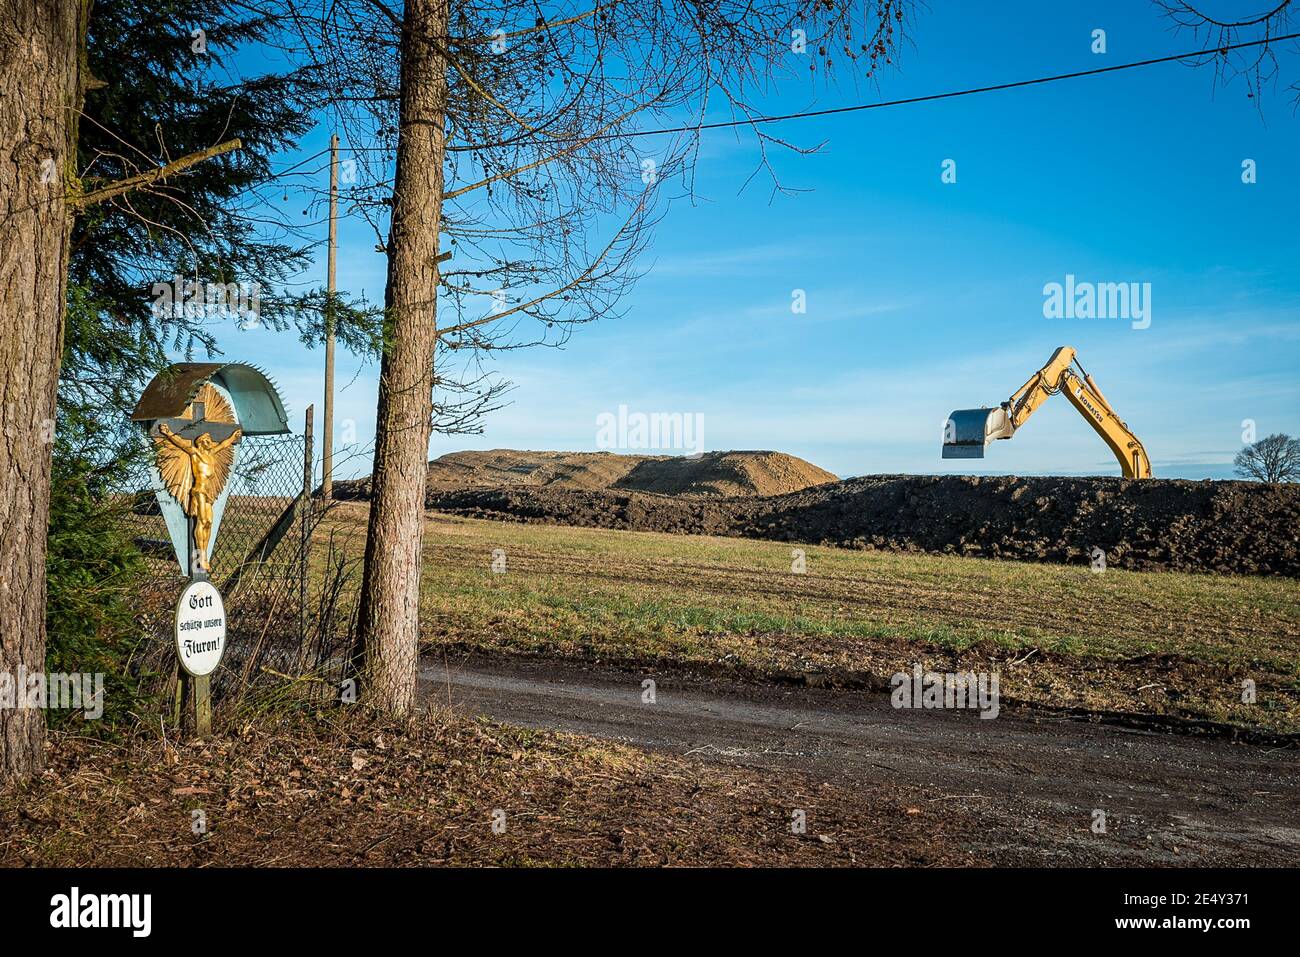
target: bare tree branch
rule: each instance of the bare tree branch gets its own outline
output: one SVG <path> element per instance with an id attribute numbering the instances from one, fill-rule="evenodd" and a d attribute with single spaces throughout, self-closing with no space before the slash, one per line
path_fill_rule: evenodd
<path id="1" fill-rule="evenodd" d="M 142 187 L 161 182 L 212 157 L 241 148 L 242 142 L 236 138 L 194 153 L 170 162 L 163 166 L 119 181 L 108 186 L 72 197 L 68 202 L 80 210 L 95 204 Z"/>

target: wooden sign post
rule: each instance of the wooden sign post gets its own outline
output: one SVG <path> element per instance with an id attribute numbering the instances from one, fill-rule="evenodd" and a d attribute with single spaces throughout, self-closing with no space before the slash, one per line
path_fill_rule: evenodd
<path id="1" fill-rule="evenodd" d="M 211 733 L 211 711 L 210 676 L 220 662 L 226 644 L 226 621 L 223 598 L 216 587 L 205 577 L 192 580 L 182 593 L 177 607 L 175 623 L 176 650 L 183 678 L 188 680 L 194 715 L 194 729 L 197 736 L 206 737 Z"/>

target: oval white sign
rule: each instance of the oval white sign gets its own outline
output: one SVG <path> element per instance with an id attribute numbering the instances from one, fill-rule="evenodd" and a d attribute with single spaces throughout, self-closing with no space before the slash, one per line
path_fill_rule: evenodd
<path id="1" fill-rule="evenodd" d="M 188 674 L 198 677 L 211 674 L 217 666 L 224 651 L 226 632 L 224 605 L 220 592 L 209 580 L 192 581 L 182 593 L 177 608 L 175 626 L 176 648 L 181 665 Z"/>

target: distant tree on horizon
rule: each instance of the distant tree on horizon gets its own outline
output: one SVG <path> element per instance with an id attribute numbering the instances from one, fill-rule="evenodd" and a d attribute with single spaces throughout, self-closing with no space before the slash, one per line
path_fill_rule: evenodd
<path id="1" fill-rule="evenodd" d="M 1244 478 L 1250 478 L 1269 483 L 1293 482 L 1300 479 L 1300 440 L 1285 434 L 1277 433 L 1268 436 L 1242 449 L 1234 459 L 1235 472 Z"/>

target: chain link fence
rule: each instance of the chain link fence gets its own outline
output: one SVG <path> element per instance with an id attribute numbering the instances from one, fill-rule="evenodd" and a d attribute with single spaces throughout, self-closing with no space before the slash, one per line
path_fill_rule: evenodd
<path id="1" fill-rule="evenodd" d="M 312 577 L 312 534 L 324 510 L 312 496 L 311 441 L 308 435 L 247 436 L 239 443 L 230 485 L 211 558 L 211 579 L 224 595 L 227 623 L 226 653 L 212 679 L 214 701 L 240 696 L 263 677 L 294 678 L 325 671 L 325 665 L 337 665 L 341 656 L 341 638 L 336 606 L 323 600 L 328 576 Z M 141 666 L 163 676 L 169 689 L 174 687 L 176 668 L 173 633 L 175 604 L 187 580 L 178 562 L 151 484 L 150 466 L 146 460 L 127 483 L 131 506 L 121 511 L 127 532 L 146 560 L 147 576 L 138 598 L 138 619 L 146 637 Z"/>

